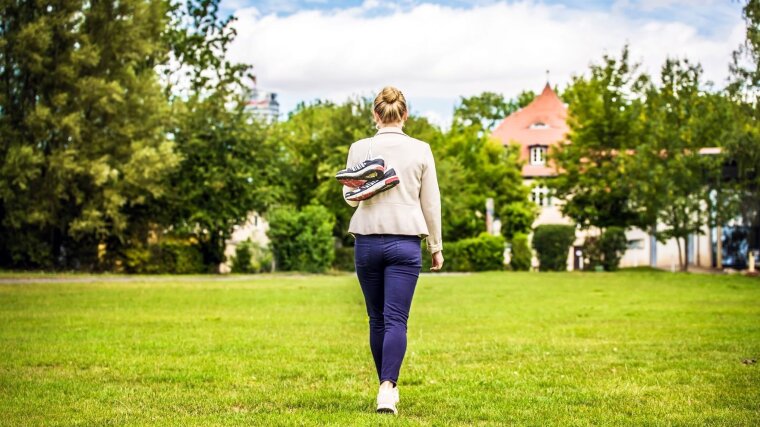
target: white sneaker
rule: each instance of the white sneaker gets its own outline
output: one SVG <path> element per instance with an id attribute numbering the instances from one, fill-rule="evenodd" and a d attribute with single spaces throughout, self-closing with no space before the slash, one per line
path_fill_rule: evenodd
<path id="1" fill-rule="evenodd" d="M 399 396 L 398 387 L 388 388 L 383 388 L 381 387 L 378 393 L 377 398 L 377 413 L 392 413 L 397 416 L 398 412 L 396 406 L 399 401 Z"/>

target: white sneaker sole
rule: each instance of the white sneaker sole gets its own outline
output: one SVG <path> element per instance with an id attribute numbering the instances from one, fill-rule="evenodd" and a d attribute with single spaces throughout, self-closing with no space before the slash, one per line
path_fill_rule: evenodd
<path id="1" fill-rule="evenodd" d="M 396 406 L 391 404 L 378 404 L 376 411 L 378 413 L 391 413 L 395 415 L 397 415 L 398 412 Z"/>

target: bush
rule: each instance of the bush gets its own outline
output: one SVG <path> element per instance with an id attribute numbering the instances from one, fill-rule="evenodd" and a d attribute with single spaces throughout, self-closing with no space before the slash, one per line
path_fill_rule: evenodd
<path id="1" fill-rule="evenodd" d="M 555 224 L 544 224 L 536 227 L 534 233 L 532 241 L 533 247 L 537 252 L 540 265 L 539 271 L 567 271 L 567 262 L 569 249 L 575 239 L 575 227 L 571 225 Z"/>
<path id="2" fill-rule="evenodd" d="M 528 236 L 524 233 L 515 233 L 515 234 L 512 240 L 510 262 L 511 269 L 515 271 L 529 271 L 531 266 L 532 254 L 528 241 Z"/>
<path id="3" fill-rule="evenodd" d="M 627 248 L 627 239 L 624 228 L 612 226 L 605 229 L 599 240 L 599 244 L 602 255 L 602 264 L 606 271 L 614 271 L 618 269 L 620 261 L 624 254 Z"/>
<path id="4" fill-rule="evenodd" d="M 234 273 L 260 273 L 270 271 L 272 266 L 272 256 L 271 251 L 257 243 L 249 239 L 236 245 L 235 254 L 232 259 L 232 264 L 231 271 Z"/>
<path id="5" fill-rule="evenodd" d="M 602 266 L 605 271 L 616 271 L 619 267 L 619 263 L 627 248 L 627 239 L 624 228 L 612 226 L 604 230 L 600 236 L 590 236 L 586 237 L 583 247 L 584 254 L 588 257 L 588 263 L 585 269 L 594 270 L 598 266 Z"/>
<path id="6" fill-rule="evenodd" d="M 337 270 L 346 271 L 355 271 L 354 252 L 354 247 L 342 247 L 335 249 L 335 258 L 333 262 L 333 268 Z"/>
<path id="7" fill-rule="evenodd" d="M 204 273 L 209 269 L 203 262 L 203 257 L 199 249 L 194 244 L 184 241 L 167 240 L 156 244 L 151 244 L 146 247 L 133 247 L 125 250 L 125 268 L 127 272 L 142 274 L 183 274 Z"/>
<path id="8" fill-rule="evenodd" d="M 493 236 L 487 233 L 482 233 L 478 237 L 465 239 L 455 242 L 444 244 L 444 266 L 442 271 L 455 271 L 460 272 L 479 271 L 500 270 L 504 269 L 504 246 L 505 242 L 503 236 Z M 426 250 L 423 256 L 423 271 L 428 271 L 431 265 L 431 259 L 430 255 Z"/>
<path id="9" fill-rule="evenodd" d="M 332 213 L 323 206 L 311 205 L 300 211 L 290 208 L 281 208 L 272 211 L 269 216 L 269 228 L 267 234 L 271 242 L 271 246 L 277 269 L 284 271 L 324 272 L 330 268 L 335 256 L 334 242 L 332 235 L 335 219 Z"/>

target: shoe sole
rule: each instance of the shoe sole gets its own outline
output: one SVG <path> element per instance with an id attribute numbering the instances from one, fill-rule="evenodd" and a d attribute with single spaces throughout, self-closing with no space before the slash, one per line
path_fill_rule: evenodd
<path id="1" fill-rule="evenodd" d="M 397 415 L 397 410 L 393 407 L 389 405 L 378 405 L 377 409 L 376 410 L 377 413 L 388 413 L 392 414 Z"/>
<path id="2" fill-rule="evenodd" d="M 357 175 L 349 175 L 342 177 L 341 176 L 337 177 L 338 181 L 342 184 L 350 187 L 357 188 L 364 184 L 370 180 L 376 179 L 381 176 L 384 171 L 385 171 L 385 167 L 381 165 L 374 165 Z"/>
<path id="3" fill-rule="evenodd" d="M 388 190 L 398 185 L 399 181 L 398 176 L 394 176 L 386 179 L 382 186 L 377 190 L 361 194 L 359 197 L 354 198 L 350 198 L 347 200 L 356 201 L 362 201 L 372 197 L 380 193 Z"/>

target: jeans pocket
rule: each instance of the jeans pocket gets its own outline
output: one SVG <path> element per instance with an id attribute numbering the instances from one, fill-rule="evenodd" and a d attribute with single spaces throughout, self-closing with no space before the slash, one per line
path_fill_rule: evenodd
<path id="1" fill-rule="evenodd" d="M 397 251 L 398 259 L 400 264 L 412 266 L 421 268 L 422 264 L 421 251 L 421 247 L 418 241 L 412 240 L 402 240 L 397 242 Z"/>
<path id="2" fill-rule="evenodd" d="M 355 243 L 354 249 L 355 267 L 366 267 L 368 264 L 370 255 L 371 245 L 366 243 Z"/>

